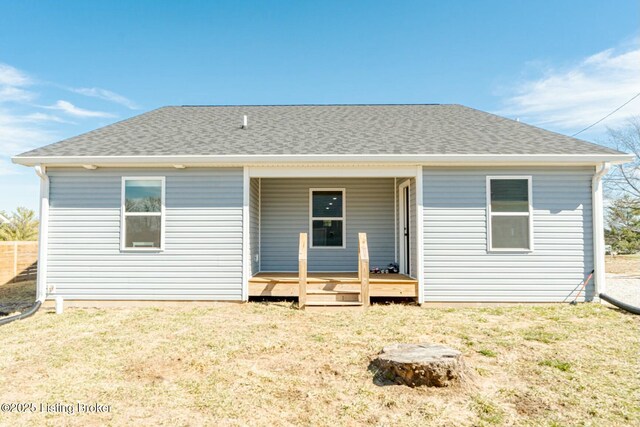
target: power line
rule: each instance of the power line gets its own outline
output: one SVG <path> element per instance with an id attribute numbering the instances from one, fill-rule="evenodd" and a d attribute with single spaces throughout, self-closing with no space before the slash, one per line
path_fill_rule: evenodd
<path id="1" fill-rule="evenodd" d="M 599 120 L 583 129 L 576 133 L 570 136 L 574 137 L 583 132 L 591 128 L 599 123 L 603 121 L 618 111 L 638 97 L 640 96 L 640 92 L 634 96 L 623 104 L 605 116 Z"/>

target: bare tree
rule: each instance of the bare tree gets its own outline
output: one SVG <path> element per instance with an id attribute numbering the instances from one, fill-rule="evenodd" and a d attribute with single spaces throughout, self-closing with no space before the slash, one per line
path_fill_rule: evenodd
<path id="1" fill-rule="evenodd" d="M 608 128 L 608 139 L 609 145 L 621 151 L 627 152 L 635 155 L 634 161 L 623 165 L 616 166 L 604 181 L 608 191 L 615 197 L 626 195 L 631 196 L 638 204 L 640 200 L 640 117 L 636 116 L 628 120 L 626 125 L 615 129 Z"/>

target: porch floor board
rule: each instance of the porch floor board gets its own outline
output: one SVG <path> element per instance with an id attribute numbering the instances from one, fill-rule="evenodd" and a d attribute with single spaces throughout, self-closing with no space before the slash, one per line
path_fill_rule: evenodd
<path id="1" fill-rule="evenodd" d="M 252 277 L 249 282 L 249 296 L 293 297 L 298 296 L 298 274 L 281 272 L 261 272 Z M 418 281 L 406 275 L 389 273 L 390 274 L 370 274 L 370 297 L 417 297 Z M 359 291 L 361 286 L 359 281 L 357 272 L 327 272 L 319 273 L 309 272 L 307 280 L 307 290 L 339 291 Z"/>

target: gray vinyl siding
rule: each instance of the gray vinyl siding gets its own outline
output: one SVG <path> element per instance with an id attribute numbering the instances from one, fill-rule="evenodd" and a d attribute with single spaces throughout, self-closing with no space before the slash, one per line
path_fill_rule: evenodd
<path id="1" fill-rule="evenodd" d="M 594 168 L 463 169 L 423 168 L 424 243 L 424 301 L 465 301 L 562 302 L 593 268 L 591 181 Z M 530 253 L 487 253 L 486 175 L 532 175 L 534 251 Z M 587 298 L 593 295 L 594 290 L 592 281 L 587 290 Z"/>
<path id="2" fill-rule="evenodd" d="M 250 243 L 251 271 L 253 275 L 259 272 L 259 262 L 260 252 L 259 254 L 260 214 L 259 179 L 253 177 L 250 181 Z"/>
<path id="3" fill-rule="evenodd" d="M 50 169 L 50 205 L 47 284 L 56 288 L 52 296 L 62 296 L 69 299 L 140 300 L 240 300 L 242 296 L 242 197 L 243 174 L 240 168 L 195 169 L 100 169 L 91 171 L 76 169 Z M 120 213 L 122 176 L 166 176 L 165 221 L 165 250 L 161 252 L 120 252 Z"/>
<path id="4" fill-rule="evenodd" d="M 394 261 L 394 178 L 288 179 L 263 179 L 261 186 L 261 198 L 262 202 L 261 215 L 262 223 L 261 252 L 262 256 L 261 271 L 298 271 L 298 244 L 300 231 L 309 233 L 309 188 L 346 188 L 346 248 L 309 248 L 308 257 L 308 267 L 310 271 L 357 271 L 357 232 L 367 232 L 371 267 L 377 266 L 384 267 Z"/>

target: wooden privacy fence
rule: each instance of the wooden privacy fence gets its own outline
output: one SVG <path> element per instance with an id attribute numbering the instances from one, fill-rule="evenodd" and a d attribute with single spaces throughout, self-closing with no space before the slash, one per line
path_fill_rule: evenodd
<path id="1" fill-rule="evenodd" d="M 7 242 L 0 242 L 0 285 L 13 282 L 17 282 L 36 279 L 37 271 L 38 242 L 34 241 L 9 241 Z"/>

